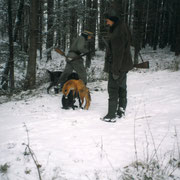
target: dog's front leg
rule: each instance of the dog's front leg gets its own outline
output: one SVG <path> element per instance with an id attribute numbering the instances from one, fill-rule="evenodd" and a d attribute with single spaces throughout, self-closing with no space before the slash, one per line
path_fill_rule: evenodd
<path id="1" fill-rule="evenodd" d="M 51 82 L 47 89 L 47 90 L 48 95 L 50 90 L 54 85 L 54 83 Z"/>

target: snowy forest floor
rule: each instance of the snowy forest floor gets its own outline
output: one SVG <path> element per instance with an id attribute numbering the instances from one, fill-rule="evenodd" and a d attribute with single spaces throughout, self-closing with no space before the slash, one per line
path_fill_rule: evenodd
<path id="1" fill-rule="evenodd" d="M 107 123 L 100 120 L 107 112 L 108 104 L 107 81 L 99 79 L 104 75 L 102 71 L 103 67 L 103 53 L 99 52 L 96 57 L 92 62 L 93 76 L 91 72 L 92 81 L 87 85 L 90 89 L 92 101 L 89 110 L 75 109 L 77 110 L 67 110 L 61 109 L 61 100 L 62 94 L 46 93 L 47 83 L 37 89 L 30 92 L 22 92 L 21 94 L 11 97 L 11 101 L 0 104 L 0 180 L 39 180 L 37 169 L 30 155 L 26 146 L 29 138 L 29 145 L 41 166 L 40 171 L 43 180 L 120 180 L 145 179 L 161 180 L 180 179 L 180 113 L 179 109 L 180 105 L 180 71 L 175 71 L 176 58 L 167 50 L 152 52 L 148 49 L 143 53 L 144 59 L 150 61 L 150 70 L 136 70 L 128 73 L 128 104 L 125 116 L 114 123 Z M 55 61 L 49 65 L 46 64 L 46 68 L 57 70 L 58 65 L 57 61 L 59 57 L 55 53 L 54 57 Z M 1 101 L 6 97 L 0 97 Z M 41 69 L 46 69 L 41 65 Z"/>

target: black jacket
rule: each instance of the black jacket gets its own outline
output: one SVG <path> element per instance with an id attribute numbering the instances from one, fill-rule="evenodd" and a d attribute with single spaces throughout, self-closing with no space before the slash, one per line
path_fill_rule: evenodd
<path id="1" fill-rule="evenodd" d="M 133 67 L 133 65 L 131 53 L 130 51 L 131 37 L 130 31 L 125 23 L 118 21 L 117 23 L 113 25 L 114 26 L 110 28 L 109 37 L 109 50 L 106 51 L 105 62 L 104 71 L 106 72 L 110 72 L 116 75 L 119 75 L 119 72 L 122 71 L 128 71 L 132 69 Z"/>

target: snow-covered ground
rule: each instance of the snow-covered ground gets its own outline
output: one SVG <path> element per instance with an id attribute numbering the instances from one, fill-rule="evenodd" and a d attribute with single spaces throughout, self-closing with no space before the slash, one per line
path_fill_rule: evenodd
<path id="1" fill-rule="evenodd" d="M 145 60 L 149 60 L 151 64 L 150 70 L 142 70 L 132 71 L 128 73 L 128 103 L 126 115 L 115 123 L 107 123 L 100 120 L 107 112 L 108 104 L 107 81 L 97 81 L 88 83 L 91 93 L 92 102 L 89 110 L 75 109 L 77 110 L 65 110 L 61 109 L 61 100 L 62 94 L 47 94 L 46 91 L 47 84 L 34 91 L 34 96 L 28 95 L 26 91 L 21 94 L 22 100 L 16 100 L 15 96 L 10 102 L 0 104 L 0 180 L 35 180 L 39 179 L 37 169 L 30 155 L 27 155 L 26 145 L 29 137 L 29 144 L 37 158 L 40 165 L 42 180 L 121 180 L 124 171 L 124 167 L 128 166 L 137 160 L 143 162 L 157 160 L 163 169 L 169 160 L 180 161 L 180 75 L 180 71 L 164 70 L 161 69 L 157 71 L 157 62 L 161 68 L 165 63 L 169 63 L 173 61 L 175 57 L 171 54 L 162 52 L 157 53 L 153 52 L 144 54 Z M 94 77 L 99 76 L 103 76 L 102 70 L 103 66 L 103 53 L 99 53 L 96 60 L 95 58 L 91 64 L 95 71 Z M 178 168 L 174 171 L 174 179 L 180 179 L 180 172 Z M 5 163 L 9 166 L 7 172 L 3 174 L 1 169 Z M 173 168 L 168 165 L 167 171 L 171 172 Z M 170 180 L 173 176 L 165 178 Z M 56 59 L 60 58 L 55 54 Z"/>

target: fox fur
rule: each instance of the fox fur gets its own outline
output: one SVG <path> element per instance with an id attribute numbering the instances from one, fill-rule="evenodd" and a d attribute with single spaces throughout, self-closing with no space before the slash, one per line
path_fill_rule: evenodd
<path id="1" fill-rule="evenodd" d="M 84 98 L 86 102 L 86 103 L 84 107 L 84 109 L 88 110 L 90 105 L 91 99 L 90 93 L 88 88 L 87 88 L 82 80 L 70 80 L 68 81 L 67 81 L 64 85 L 62 89 L 62 93 L 63 93 L 65 97 L 68 97 L 68 93 L 69 95 L 70 91 L 73 91 L 73 96 L 76 97 L 78 93 L 80 100 L 80 106 L 81 108 L 84 102 Z"/>

